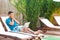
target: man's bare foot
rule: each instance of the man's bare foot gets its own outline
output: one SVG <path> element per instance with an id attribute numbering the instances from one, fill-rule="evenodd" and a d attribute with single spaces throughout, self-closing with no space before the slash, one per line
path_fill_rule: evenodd
<path id="1" fill-rule="evenodd" d="M 37 35 L 39 34 L 43 31 L 39 30 L 35 32 L 33 33 Z"/>

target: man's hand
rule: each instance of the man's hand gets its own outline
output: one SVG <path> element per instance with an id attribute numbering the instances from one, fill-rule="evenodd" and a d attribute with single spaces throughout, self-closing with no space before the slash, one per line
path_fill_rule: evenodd
<path id="1" fill-rule="evenodd" d="M 13 18 L 12 16 L 12 20 L 15 20 L 14 16 Z"/>
<path id="2" fill-rule="evenodd" d="M 10 23 L 10 25 L 14 25 L 14 21 L 13 19 Z"/>
<path id="3" fill-rule="evenodd" d="M 11 20 L 10 25 L 14 25 L 14 22 L 15 18 L 12 18 L 12 22 Z"/>
<path id="4" fill-rule="evenodd" d="M 18 21 L 13 17 L 12 16 L 12 20 L 16 21 L 19 25 L 20 24 L 19 21 Z"/>
<path id="5" fill-rule="evenodd" d="M 19 24 L 20 24 L 19 21 L 18 22 L 15 18 L 14 20 Z"/>

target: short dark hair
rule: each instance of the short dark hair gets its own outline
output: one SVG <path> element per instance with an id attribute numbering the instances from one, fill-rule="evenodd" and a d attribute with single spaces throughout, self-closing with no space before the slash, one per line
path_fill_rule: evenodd
<path id="1" fill-rule="evenodd" d="M 9 10 L 8 15 L 14 12 L 10 11 Z"/>

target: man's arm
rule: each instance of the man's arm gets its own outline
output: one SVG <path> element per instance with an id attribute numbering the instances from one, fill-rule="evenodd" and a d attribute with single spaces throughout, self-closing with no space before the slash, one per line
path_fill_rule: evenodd
<path id="1" fill-rule="evenodd" d="M 16 18 L 15 21 L 19 24 L 20 24 L 18 20 L 17 22 Z"/>
<path id="2" fill-rule="evenodd" d="M 19 21 L 18 22 L 15 18 L 11 18 L 14 20 L 19 24 L 20 24 Z"/>
<path id="3" fill-rule="evenodd" d="M 10 25 L 14 25 L 14 20 L 12 18 L 12 22 L 11 20 Z"/>

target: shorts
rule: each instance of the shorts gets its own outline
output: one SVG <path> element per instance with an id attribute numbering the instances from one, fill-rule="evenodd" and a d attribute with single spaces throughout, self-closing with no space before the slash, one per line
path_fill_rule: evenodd
<path id="1" fill-rule="evenodd" d="M 15 27 L 12 31 L 13 32 L 20 32 L 23 28 L 20 26 Z"/>

